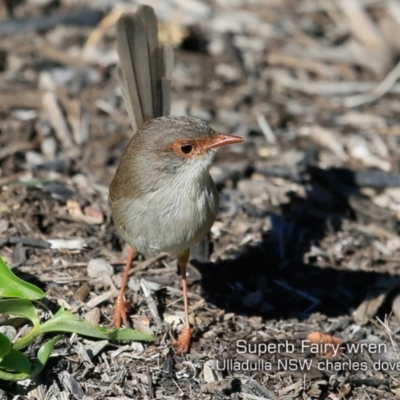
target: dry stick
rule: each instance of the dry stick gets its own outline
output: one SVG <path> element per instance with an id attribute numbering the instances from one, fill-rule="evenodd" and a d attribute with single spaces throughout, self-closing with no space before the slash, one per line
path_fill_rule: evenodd
<path id="1" fill-rule="evenodd" d="M 94 30 L 90 33 L 84 46 L 82 51 L 82 55 L 84 60 L 89 60 L 90 51 L 95 47 L 96 47 L 103 37 L 108 28 L 114 25 L 119 18 L 124 12 L 124 9 L 115 8 L 101 20 Z"/>
<path id="2" fill-rule="evenodd" d="M 297 7 L 296 11 L 300 13 L 315 13 L 317 12 L 335 10 L 337 7 L 336 3 L 332 2 L 306 2 L 302 3 L 299 3 L 299 7 Z M 366 7 L 368 7 L 382 4 L 382 0 L 362 0 L 361 3 Z"/>
<path id="3" fill-rule="evenodd" d="M 307 58 L 303 58 L 298 55 L 293 55 L 280 52 L 270 52 L 267 57 L 267 61 L 269 65 L 274 66 L 291 68 L 304 70 L 315 74 L 321 76 L 332 78 L 338 74 L 334 66 L 324 64 L 316 60 L 311 59 Z"/>
<path id="4" fill-rule="evenodd" d="M 340 12 L 337 2 L 333 0 L 325 0 L 324 3 L 328 6 L 326 10 L 327 15 L 329 16 L 343 34 L 345 34 L 348 30 L 348 22 L 344 16 L 342 12 Z M 334 6 L 330 8 L 329 7 L 329 6 Z"/>
<path id="5" fill-rule="evenodd" d="M 149 398 L 152 399 L 154 398 L 154 392 L 153 385 L 152 376 L 150 372 L 150 369 L 148 365 L 146 365 L 146 373 L 148 380 L 148 384 Z"/>
<path id="6" fill-rule="evenodd" d="M 399 26 L 400 24 L 400 4 L 398 0 L 389 0 L 387 4 L 387 11 L 388 13 Z"/>
<path id="7" fill-rule="evenodd" d="M 41 55 L 46 58 L 57 63 L 75 68 L 82 68 L 86 66 L 86 62 L 82 58 L 72 55 L 68 53 L 64 50 L 57 49 L 51 46 L 42 43 L 34 47 L 34 52 Z M 27 48 L 27 52 L 30 50 L 31 53 L 33 48 L 29 47 L 31 48 Z"/>
<path id="8" fill-rule="evenodd" d="M 385 48 L 384 40 L 380 32 L 372 20 L 369 14 L 360 0 L 339 0 L 338 5 L 344 15 L 348 18 L 349 22 L 348 26 L 353 37 L 362 43 L 367 48 L 372 48 L 381 50 Z"/>
<path id="9" fill-rule="evenodd" d="M 385 330 L 388 336 L 392 346 L 395 351 L 396 355 L 397 361 L 399 361 L 398 347 L 393 338 L 394 333 L 390 328 L 386 319 L 385 317 L 385 321 L 383 321 L 378 317 L 376 317 L 376 319 L 382 326 Z"/>
<path id="10" fill-rule="evenodd" d="M 154 299 L 151 294 L 151 291 L 147 285 L 147 282 L 143 279 L 140 280 L 140 285 L 144 294 L 146 302 L 153 317 L 157 326 L 160 327 L 162 326 L 162 321 L 158 311 L 156 303 Z"/>
<path id="11" fill-rule="evenodd" d="M 293 78 L 287 73 L 283 71 L 277 71 L 275 70 L 265 74 L 265 79 L 271 79 L 274 84 L 290 89 L 299 91 L 310 95 L 331 96 L 341 96 L 353 93 L 364 92 L 362 93 L 373 91 L 377 84 L 372 82 L 346 81 L 336 82 L 321 80 L 315 81 L 301 80 Z M 400 93 L 400 84 L 395 84 L 388 90 L 392 93 Z"/>
<path id="12" fill-rule="evenodd" d="M 358 106 L 362 104 L 368 103 L 376 100 L 381 97 L 389 91 L 400 77 L 400 61 L 395 66 L 381 83 L 377 85 L 375 89 L 370 92 L 346 98 L 343 102 L 343 105 L 349 108 Z"/>
<path id="13" fill-rule="evenodd" d="M 258 112 L 256 116 L 257 122 L 268 143 L 272 144 L 276 143 L 276 137 L 264 115 Z"/>
<path id="14" fill-rule="evenodd" d="M 74 144 L 72 138 L 72 134 L 70 130 L 67 122 L 64 116 L 63 110 L 60 104 L 57 95 L 52 91 L 46 91 L 42 97 L 42 104 L 44 111 L 48 118 L 55 131 L 55 135 L 65 149 L 71 148 Z"/>
<path id="15" fill-rule="evenodd" d="M 387 64 L 390 60 L 390 51 L 385 39 L 382 34 L 377 25 L 371 16 L 367 11 L 365 1 L 359 0 L 341 0 L 337 1 L 331 0 L 327 3 L 331 5 L 329 14 L 335 21 L 339 23 L 341 27 L 350 32 L 352 38 L 348 43 L 348 48 L 353 55 L 359 58 L 358 62 L 370 69 L 377 74 L 383 74 L 386 70 Z M 380 56 L 375 57 L 376 53 Z"/>

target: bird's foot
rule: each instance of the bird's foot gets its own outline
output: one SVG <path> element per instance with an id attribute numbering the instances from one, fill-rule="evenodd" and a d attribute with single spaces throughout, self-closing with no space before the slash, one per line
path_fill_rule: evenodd
<path id="1" fill-rule="evenodd" d="M 174 346 L 178 355 L 186 354 L 189 350 L 191 341 L 191 330 L 189 326 L 184 326 L 178 339 L 174 344 Z"/>
<path id="2" fill-rule="evenodd" d="M 125 301 L 123 297 L 123 296 L 118 295 L 118 296 L 115 302 L 114 309 L 113 323 L 116 328 L 120 328 L 121 326 L 121 321 L 123 321 L 124 325 L 129 326 L 128 320 L 127 317 L 127 310 L 131 303 L 130 301 Z"/>

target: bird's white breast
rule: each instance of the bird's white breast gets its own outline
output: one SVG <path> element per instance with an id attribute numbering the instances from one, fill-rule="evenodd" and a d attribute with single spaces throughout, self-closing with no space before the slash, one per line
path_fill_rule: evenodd
<path id="1" fill-rule="evenodd" d="M 170 182 L 165 182 L 162 188 L 143 195 L 138 199 L 125 200 L 124 207 L 128 209 L 128 218 L 120 229 L 120 234 L 129 244 L 139 252 L 147 256 L 151 256 L 164 252 L 176 255 L 198 242 L 210 229 L 216 217 L 218 209 L 218 192 L 207 170 L 199 175 L 198 171 L 193 171 L 193 177 L 187 175 L 190 171 L 186 170 L 184 179 L 179 179 L 178 175 Z"/>

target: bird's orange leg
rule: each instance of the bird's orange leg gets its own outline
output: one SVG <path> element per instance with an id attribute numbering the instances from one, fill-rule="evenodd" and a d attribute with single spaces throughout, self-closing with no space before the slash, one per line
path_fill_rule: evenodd
<path id="1" fill-rule="evenodd" d="M 184 306 L 185 316 L 185 324 L 178 339 L 174 344 L 176 351 L 178 355 L 188 352 L 190 346 L 191 336 L 191 331 L 189 321 L 189 313 L 188 292 L 186 272 L 187 265 L 189 260 L 190 249 L 186 250 L 177 256 L 177 262 L 181 272 L 182 287 L 183 293 Z"/>
<path id="2" fill-rule="evenodd" d="M 114 306 L 114 315 L 113 320 L 115 327 L 119 328 L 121 325 L 121 319 L 125 325 L 128 325 L 127 312 L 127 308 L 130 304 L 130 302 L 125 301 L 124 297 L 124 293 L 127 285 L 129 274 L 133 259 L 134 255 L 134 249 L 130 247 L 130 249 L 125 266 L 124 271 L 123 278 L 121 284 L 120 290 Z"/>

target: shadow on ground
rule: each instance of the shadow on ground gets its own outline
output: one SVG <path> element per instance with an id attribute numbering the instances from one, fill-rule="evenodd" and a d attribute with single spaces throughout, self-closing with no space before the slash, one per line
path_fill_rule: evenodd
<path id="1" fill-rule="evenodd" d="M 292 318 L 305 319 L 312 313 L 318 312 L 330 317 L 349 315 L 365 300 L 380 294 L 399 283 L 399 279 L 383 269 L 382 273 L 376 271 L 379 260 L 372 259 L 369 248 L 375 236 L 367 234 L 360 234 L 361 241 L 356 248 L 350 239 L 353 232 L 343 225 L 344 221 L 353 221 L 353 225 L 361 228 L 370 223 L 396 233 L 398 229 L 391 213 L 376 206 L 357 189 L 355 173 L 347 169 L 337 169 L 323 170 L 309 163 L 303 170 L 301 177 L 308 189 L 305 199 L 290 194 L 290 202 L 282 206 L 279 214 L 270 213 L 273 229 L 263 233 L 261 244 L 248 246 L 237 258 L 221 261 L 215 264 L 194 262 L 202 275 L 201 284 L 207 301 L 234 314 L 261 316 L 267 319 L 288 319 Z M 330 236 L 336 241 L 330 247 L 341 246 L 342 257 L 341 261 L 320 244 Z M 371 271 L 363 269 L 357 263 L 358 253 L 363 251 Z M 337 237 L 339 231 L 343 231 L 342 238 Z"/>

